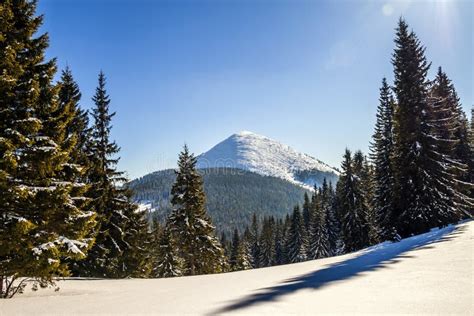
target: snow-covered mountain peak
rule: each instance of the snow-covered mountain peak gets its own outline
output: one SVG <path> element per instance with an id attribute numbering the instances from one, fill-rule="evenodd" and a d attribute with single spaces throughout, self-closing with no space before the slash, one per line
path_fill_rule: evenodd
<path id="1" fill-rule="evenodd" d="M 198 157 L 198 168 L 222 167 L 235 168 L 247 170 L 260 174 L 278 177 L 310 188 L 314 185 L 320 185 L 325 174 L 329 180 L 333 180 L 338 174 L 337 170 L 322 162 L 306 154 L 297 152 L 289 146 L 267 137 L 248 131 L 241 131 L 229 137 Z"/>

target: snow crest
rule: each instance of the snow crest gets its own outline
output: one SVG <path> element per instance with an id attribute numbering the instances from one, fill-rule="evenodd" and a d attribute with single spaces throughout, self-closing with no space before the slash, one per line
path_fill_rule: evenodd
<path id="1" fill-rule="evenodd" d="M 313 172 L 325 172 L 339 175 L 338 171 L 321 161 L 306 154 L 297 152 L 289 146 L 264 136 L 247 131 L 243 131 L 231 136 L 215 146 L 207 152 L 198 156 L 197 168 L 234 168 L 246 170 L 263 175 L 277 177 L 308 188 L 314 184 L 298 180 L 297 174 L 302 171 Z"/>

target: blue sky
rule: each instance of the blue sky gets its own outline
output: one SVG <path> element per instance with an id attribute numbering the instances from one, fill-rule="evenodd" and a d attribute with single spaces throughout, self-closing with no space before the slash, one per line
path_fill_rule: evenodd
<path id="1" fill-rule="evenodd" d="M 112 110 L 117 112 L 112 136 L 122 148 L 120 166 L 132 178 L 157 170 L 175 166 L 178 153 L 185 142 L 197 154 L 206 151 L 218 142 L 238 131 L 247 130 L 271 137 L 338 167 L 345 147 L 367 151 L 374 124 L 379 88 L 382 76 L 392 80 L 391 56 L 393 49 L 394 27 L 402 14 L 427 48 L 426 55 L 432 63 L 431 76 L 440 64 L 454 82 L 466 112 L 470 112 L 473 101 L 474 74 L 473 63 L 473 26 L 474 6 L 471 1 L 417 1 L 411 0 L 389 1 L 298 1 L 242 0 L 238 1 L 66 0 L 39 0 L 38 12 L 46 16 L 42 30 L 50 33 L 49 57 L 57 57 L 59 69 L 69 64 L 83 93 L 82 106 L 90 109 L 98 72 L 102 69 L 107 75 Z"/>

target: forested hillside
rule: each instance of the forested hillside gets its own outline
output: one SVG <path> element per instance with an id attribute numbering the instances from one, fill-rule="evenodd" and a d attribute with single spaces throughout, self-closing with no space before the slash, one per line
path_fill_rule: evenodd
<path id="1" fill-rule="evenodd" d="M 250 223 L 252 214 L 255 213 L 262 217 L 271 215 L 280 218 L 291 212 L 295 204 L 301 204 L 306 190 L 285 180 L 268 176 L 262 176 L 255 173 L 238 169 L 224 168 L 199 169 L 203 176 L 204 184 L 207 200 L 206 206 L 218 231 L 230 233 L 234 228 L 242 229 Z M 129 187 L 134 191 L 134 199 L 142 203 L 149 202 L 156 211 L 152 213 L 161 220 L 164 220 L 171 210 L 170 201 L 170 189 L 176 178 L 174 170 L 169 169 L 152 173 L 143 177 L 130 182 Z"/>

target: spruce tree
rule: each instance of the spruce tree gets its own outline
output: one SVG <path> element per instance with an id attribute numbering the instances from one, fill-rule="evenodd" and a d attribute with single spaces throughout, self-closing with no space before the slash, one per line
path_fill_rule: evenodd
<path id="1" fill-rule="evenodd" d="M 48 36 L 44 34 L 34 37 L 42 22 L 42 17 L 35 16 L 36 2 L 20 0 L 10 1 L 0 3 L 0 108 L 0 150 L 2 154 L 0 160 L 0 297 L 10 297 L 23 290 L 27 280 L 34 280 L 33 289 L 53 284 L 53 277 L 69 275 L 67 259 L 79 259 L 84 257 L 93 240 L 91 233 L 95 223 L 93 210 L 87 207 L 83 194 L 86 185 L 77 181 L 81 166 L 72 162 L 77 135 L 67 132 L 67 126 L 73 116 L 68 109 L 62 108 L 58 98 L 59 87 L 51 83 L 56 72 L 55 60 L 46 61 L 44 56 L 48 43 Z"/>
<path id="2" fill-rule="evenodd" d="M 249 240 L 250 248 L 250 254 L 251 254 L 250 258 L 251 264 L 253 268 L 258 268 L 259 266 L 260 251 L 259 238 L 259 223 L 256 214 L 254 213 L 252 217 L 252 223 L 251 223 Z"/>
<path id="3" fill-rule="evenodd" d="M 329 237 L 328 224 L 328 220 L 327 218 L 331 204 L 330 203 L 330 194 L 328 185 L 325 178 L 324 180 L 321 189 L 318 194 L 320 202 L 314 210 L 310 225 L 308 255 L 309 259 L 316 259 L 330 256 L 331 252 L 331 247 Z"/>
<path id="4" fill-rule="evenodd" d="M 287 250 L 288 262 L 291 263 L 306 261 L 307 257 L 307 241 L 305 233 L 304 224 L 303 218 L 299 206 L 295 206 L 291 219 L 291 222 L 288 233 L 287 246 L 286 245 Z"/>
<path id="5" fill-rule="evenodd" d="M 429 65 L 424 54 L 424 48 L 413 31 L 409 32 L 408 27 L 404 20 L 400 19 L 395 40 L 396 46 L 392 61 L 394 66 L 394 72 L 395 78 L 394 87 L 397 103 L 394 115 L 394 142 L 393 167 L 395 184 L 394 189 L 394 214 L 397 233 L 404 237 L 425 232 L 433 227 L 445 224 L 447 219 L 454 210 L 450 201 L 450 195 L 444 194 L 452 190 L 450 175 L 446 173 L 442 155 L 438 150 L 440 143 L 436 136 L 433 124 L 433 109 L 437 101 L 428 99 L 428 82 L 426 78 Z"/>
<path id="6" fill-rule="evenodd" d="M 273 217 L 270 217 L 263 220 L 262 230 L 259 239 L 260 252 L 259 263 L 259 267 L 268 267 L 274 265 L 275 255 L 275 240 L 274 229 L 275 223 Z"/>
<path id="7" fill-rule="evenodd" d="M 395 103 L 389 86 L 385 78 L 383 78 L 380 90 L 379 104 L 377 110 L 375 130 L 371 147 L 371 157 L 374 167 L 374 185 L 373 212 L 375 216 L 375 221 L 378 228 L 378 235 L 381 240 L 393 240 L 397 239 L 396 229 L 394 225 L 395 220 L 394 215 L 394 179 L 392 157 L 393 159 L 393 119 Z"/>
<path id="8" fill-rule="evenodd" d="M 165 227 L 159 239 L 156 260 L 152 270 L 152 276 L 161 278 L 181 276 L 183 263 L 181 258 L 177 254 L 176 246 L 169 228 Z"/>
<path id="9" fill-rule="evenodd" d="M 233 234 L 231 250 L 230 256 L 230 260 L 231 271 L 236 271 L 249 269 L 250 267 L 248 248 L 248 246 L 245 239 L 240 239 L 237 228 L 235 229 Z"/>
<path id="10" fill-rule="evenodd" d="M 337 215 L 337 204 L 334 189 L 331 182 L 328 186 L 329 189 L 330 203 L 327 215 L 327 223 L 329 240 L 330 248 L 330 256 L 339 254 L 341 248 L 340 227 L 340 223 L 339 219 Z"/>
<path id="11" fill-rule="evenodd" d="M 445 181 L 439 185 L 439 190 L 444 195 L 450 197 L 447 203 L 452 208 L 451 212 L 447 212 L 441 220 L 444 224 L 458 221 L 461 218 L 467 216 L 474 206 L 473 202 L 469 197 L 469 192 L 471 185 L 469 182 L 469 173 L 472 169 L 471 152 L 469 144 L 468 127 L 467 118 L 462 110 L 461 105 L 453 84 L 441 67 L 439 67 L 436 77 L 431 86 L 429 99 L 433 105 L 433 115 L 430 122 L 434 130 L 434 135 L 437 141 L 437 152 L 440 157 L 440 163 L 444 170 Z"/>
<path id="12" fill-rule="evenodd" d="M 342 236 L 345 252 L 350 252 L 358 250 L 364 247 L 368 244 L 368 240 L 366 216 L 364 204 L 364 200 L 360 185 L 360 180 L 355 171 L 361 167 L 355 165 L 352 159 L 352 154 L 347 148 L 344 155 L 344 160 L 341 167 L 342 170 L 337 187 L 338 211 L 341 215 L 342 227 Z"/>
<path id="13" fill-rule="evenodd" d="M 204 274 L 221 272 L 224 264 L 224 257 L 223 250 L 218 240 L 215 236 L 215 229 L 212 225 L 205 208 L 205 195 L 201 176 L 196 169 L 196 158 L 189 151 L 186 145 L 180 154 L 176 174 L 176 180 L 171 190 L 173 210 L 168 220 L 168 224 L 175 240 L 181 256 L 184 261 L 184 274 L 189 275 Z"/>
<path id="14" fill-rule="evenodd" d="M 311 202 L 310 200 L 307 192 L 305 192 L 304 195 L 304 199 L 303 206 L 302 211 L 303 209 L 303 218 L 305 226 L 306 231 L 309 232 L 310 223 L 311 219 Z M 315 189 L 316 191 L 316 186 Z"/>
<path id="15" fill-rule="evenodd" d="M 115 169 L 119 159 L 117 155 L 120 149 L 116 143 L 110 140 L 110 134 L 112 126 L 111 121 L 115 114 L 109 111 L 110 99 L 105 88 L 106 82 L 105 76 L 101 71 L 98 78 L 98 85 L 93 100 L 95 104 L 92 114 L 94 121 L 91 140 L 88 144 L 88 152 L 91 166 L 88 172 L 88 180 L 91 184 L 91 188 L 88 193 L 89 197 L 93 199 L 93 204 L 98 213 L 99 224 L 96 240 L 86 260 L 78 264 L 78 275 L 100 277 L 117 277 L 144 276 L 149 268 L 145 268 L 149 263 L 149 254 L 145 250 L 151 238 L 148 232 L 148 226 L 145 212 L 137 212 L 137 207 L 131 200 L 131 191 L 123 184 L 127 182 L 122 172 Z"/>

